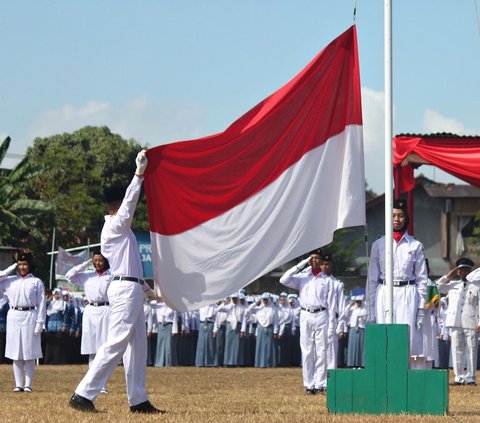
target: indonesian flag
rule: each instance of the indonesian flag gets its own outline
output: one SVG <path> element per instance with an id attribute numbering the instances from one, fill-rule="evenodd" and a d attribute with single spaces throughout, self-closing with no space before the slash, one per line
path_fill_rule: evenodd
<path id="1" fill-rule="evenodd" d="M 282 264 L 311 250 L 331 242 L 335 229 L 365 224 L 365 189 L 359 68 L 355 26 L 352 26 L 317 55 L 311 63 L 288 83 L 241 117 L 222 133 L 194 140 L 153 147 L 147 152 L 148 164 L 144 181 L 151 236 L 153 270 L 156 290 L 170 307 L 182 311 L 195 309 L 222 299 Z"/>

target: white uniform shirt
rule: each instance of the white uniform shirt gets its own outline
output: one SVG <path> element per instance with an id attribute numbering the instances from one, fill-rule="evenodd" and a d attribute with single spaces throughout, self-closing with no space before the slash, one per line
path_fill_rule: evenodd
<path id="1" fill-rule="evenodd" d="M 85 297 L 89 303 L 96 302 L 108 302 L 108 297 L 107 292 L 111 277 L 110 271 L 108 270 L 101 274 L 96 271 L 81 271 L 83 264 L 74 267 L 67 272 L 65 276 L 69 281 L 83 289 L 85 293 Z"/>
<path id="2" fill-rule="evenodd" d="M 227 313 L 226 321 L 230 323 L 231 328 L 235 330 L 238 323 L 241 323 L 241 327 L 240 332 L 246 332 L 246 327 L 247 315 L 246 311 L 247 307 L 238 303 L 236 304 L 232 303 L 221 305 L 218 307 L 217 311 L 223 311 Z"/>
<path id="3" fill-rule="evenodd" d="M 321 273 L 316 276 L 312 273 L 311 266 L 299 273 L 297 266 L 292 266 L 280 279 L 280 283 L 291 288 L 298 290 L 302 308 L 311 308 L 315 309 L 323 307 L 328 311 L 329 328 L 334 328 L 335 315 L 331 306 L 335 300 L 335 293 L 332 280 Z"/>
<path id="4" fill-rule="evenodd" d="M 360 328 L 365 328 L 366 319 L 367 315 L 367 311 L 363 304 L 359 307 L 354 304 L 349 307 L 347 312 L 348 318 L 348 327 L 353 328 L 357 327 Z"/>
<path id="5" fill-rule="evenodd" d="M 109 261 L 111 272 L 114 276 L 128 276 L 143 279 L 143 270 L 140 258 L 137 242 L 133 231 L 130 229 L 133 218 L 140 193 L 143 179 L 135 175 L 132 180 L 126 191 L 125 196 L 119 209 L 115 215 L 109 215 L 105 216 L 105 221 L 101 235 L 101 245 L 102 253 Z M 144 290 L 148 290 L 148 285 L 144 284 Z"/>
<path id="6" fill-rule="evenodd" d="M 449 283 L 446 276 L 442 276 L 437 282 L 438 288 L 441 293 L 448 293 L 449 300 L 449 304 L 446 317 L 444 323 L 446 327 L 451 328 L 476 329 L 480 324 L 480 306 L 479 302 L 480 292 L 480 287 L 475 283 L 456 280 Z"/>
<path id="7" fill-rule="evenodd" d="M 178 334 L 178 323 L 179 317 L 178 312 L 172 309 L 164 303 L 158 303 L 156 304 L 151 304 L 152 308 L 156 315 L 156 318 L 158 325 L 164 325 L 172 322 L 172 334 Z"/>
<path id="8" fill-rule="evenodd" d="M 312 272 L 310 267 L 299 273 L 297 268 L 295 265 L 285 273 L 280 279 L 280 283 L 291 288 L 298 290 L 301 303 L 303 308 L 319 308 L 321 307 L 329 309 L 334 300 L 334 292 L 331 278 L 326 277 L 323 273 L 320 273 L 315 277 Z"/>
<path id="9" fill-rule="evenodd" d="M 419 297 L 419 301 L 418 308 L 424 308 L 427 289 L 427 280 L 428 278 L 422 244 L 406 232 L 398 243 L 393 240 L 393 281 L 415 281 Z M 377 288 L 380 283 L 385 280 L 385 237 L 381 237 L 372 244 L 371 254 L 368 272 L 368 288 L 370 309 L 375 308 L 375 300 Z"/>
<path id="10" fill-rule="evenodd" d="M 24 277 L 23 277 L 18 274 L 12 276 L 0 275 L 0 295 L 6 294 L 11 308 L 18 307 L 36 307 L 38 312 L 36 323 L 45 323 L 46 311 L 46 305 L 44 291 L 44 285 L 42 281 L 34 276 L 30 273 Z"/>
<path id="11" fill-rule="evenodd" d="M 211 321 L 211 322 L 215 321 L 216 314 L 216 310 L 217 308 L 215 304 L 211 304 L 200 308 L 198 311 L 199 316 L 199 320 L 200 322 Z"/>
<path id="12" fill-rule="evenodd" d="M 275 307 L 269 302 L 266 306 L 263 302 L 259 307 L 254 303 L 249 306 L 249 311 L 256 316 L 257 324 L 266 327 L 272 326 L 274 335 L 279 333 L 279 328 L 278 313 Z"/>
<path id="13" fill-rule="evenodd" d="M 278 334 L 281 336 L 283 335 L 285 327 L 285 325 L 294 325 L 294 315 L 293 310 L 287 302 L 284 306 L 279 305 L 277 308 L 278 318 L 279 330 Z"/>

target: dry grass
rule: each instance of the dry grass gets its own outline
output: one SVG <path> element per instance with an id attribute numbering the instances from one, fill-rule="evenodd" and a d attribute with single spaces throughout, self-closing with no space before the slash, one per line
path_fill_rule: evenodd
<path id="1" fill-rule="evenodd" d="M 131 415 L 127 406 L 123 368 L 117 368 L 109 382 L 110 393 L 99 397 L 95 404 L 101 413 L 94 415 L 79 412 L 67 407 L 69 397 L 86 371 L 87 366 L 39 366 L 37 370 L 32 394 L 15 394 L 11 392 L 13 385 L 13 374 L 11 366 L 3 364 L 0 368 L 0 421 L 5 422 L 149 422 L 223 422 L 261 423 L 272 422 L 371 422 L 480 422 L 480 387 L 450 387 L 450 415 L 444 417 L 422 416 L 390 416 L 328 415 L 324 395 L 306 396 L 302 387 L 301 370 L 297 368 L 259 369 L 226 369 L 222 368 L 200 369 L 188 367 L 166 368 L 148 368 L 147 383 L 150 398 L 153 404 L 168 411 L 164 416 L 145 416 Z"/>

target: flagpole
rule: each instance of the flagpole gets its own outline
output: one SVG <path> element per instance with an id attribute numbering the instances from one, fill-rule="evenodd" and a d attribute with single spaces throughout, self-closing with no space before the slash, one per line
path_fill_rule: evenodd
<path id="1" fill-rule="evenodd" d="M 384 65 L 385 91 L 385 280 L 387 293 L 386 297 L 385 312 L 385 319 L 386 323 L 393 323 L 393 256 L 392 251 L 393 247 L 393 221 L 392 217 L 393 201 L 393 168 L 392 153 L 393 124 L 392 78 L 392 0 L 384 0 L 384 47 L 385 61 Z"/>
<path id="2" fill-rule="evenodd" d="M 53 253 L 55 249 L 55 237 L 56 233 L 55 228 L 54 226 L 52 233 L 52 250 L 51 254 L 50 273 L 49 283 L 49 287 L 51 290 L 53 286 L 53 282 L 54 264 L 54 255 Z"/>

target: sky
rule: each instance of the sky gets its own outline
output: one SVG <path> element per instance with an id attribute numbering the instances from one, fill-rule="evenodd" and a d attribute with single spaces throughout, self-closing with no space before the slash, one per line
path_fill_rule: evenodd
<path id="1" fill-rule="evenodd" d="M 368 186 L 380 195 L 384 189 L 384 0 L 140 0 L 56 0 L 3 1 L 0 13 L 0 138 L 12 136 L 9 155 L 0 166 L 11 168 L 36 138 L 74 131 L 87 125 L 105 125 L 125 138 L 132 138 L 149 147 L 221 132 L 243 114 L 291 79 L 324 47 L 353 24 L 353 7 L 355 2 L 362 91 L 366 176 Z M 480 39 L 476 8 L 480 9 L 480 0 L 393 0 L 393 72 L 394 134 L 448 132 L 465 135 L 480 134 Z M 424 166 L 418 172 L 439 182 L 461 182 L 432 167 Z"/>

